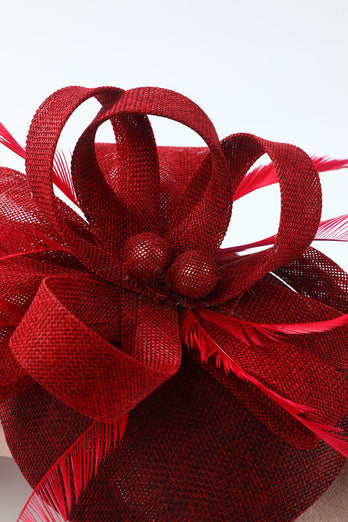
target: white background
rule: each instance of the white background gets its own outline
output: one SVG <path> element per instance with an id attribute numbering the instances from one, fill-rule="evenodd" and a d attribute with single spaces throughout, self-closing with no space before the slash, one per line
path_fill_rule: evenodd
<path id="1" fill-rule="evenodd" d="M 250 132 L 268 139 L 294 143 L 311 154 L 348 157 L 348 67 L 348 0 L 333 0 L 326 2 L 315 0 L 259 0 L 228 1 L 221 0 L 131 1 L 127 2 L 99 0 L 93 3 L 72 0 L 46 1 L 2 0 L 0 8 L 0 120 L 23 144 L 32 117 L 39 104 L 57 88 L 74 84 L 88 86 L 114 85 L 124 88 L 149 85 L 169 88 L 181 92 L 199 104 L 212 120 L 221 139 L 235 132 Z M 244 243 L 264 237 L 276 232 L 279 215 L 279 191 L 274 187 L 261 190 L 236 203 L 232 223 L 224 245 Z M 323 218 L 347 213 L 348 171 L 322 175 L 324 193 Z M 194 133 L 175 123 L 152 117 L 158 144 L 201 145 L 201 140 Z M 25 501 L 25 492 L 21 496 L 18 477 L 9 479 L 4 463 L 0 461 L 0 507 L 17 510 Z M 89 101 L 68 126 L 62 139 L 62 147 L 68 150 L 97 110 L 97 104 Z M 348 270 L 348 244 L 325 245 L 321 242 L 320 247 Z M 23 170 L 23 162 L 5 149 L 0 148 L 0 164 Z M 112 139 L 107 129 L 100 132 L 100 140 Z M 15 511 L 7 519 L 0 513 L 0 522 L 15 520 Z M 17 492 L 11 497 L 7 495 L 10 490 Z"/>

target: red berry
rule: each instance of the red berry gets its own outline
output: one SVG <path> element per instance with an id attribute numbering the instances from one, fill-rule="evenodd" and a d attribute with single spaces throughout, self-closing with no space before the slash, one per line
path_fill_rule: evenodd
<path id="1" fill-rule="evenodd" d="M 186 297 L 195 299 L 203 297 L 211 292 L 215 287 L 220 277 L 217 266 L 209 254 L 196 250 L 191 250 L 185 252 L 177 257 L 169 269 L 167 275 L 167 281 L 173 290 Z"/>
<path id="2" fill-rule="evenodd" d="M 170 263 L 172 255 L 172 249 L 167 240 L 160 236 L 151 232 L 145 232 L 132 236 L 126 241 L 124 251 L 124 271 L 130 276 L 141 281 L 143 280 L 153 282 L 163 276 Z"/>

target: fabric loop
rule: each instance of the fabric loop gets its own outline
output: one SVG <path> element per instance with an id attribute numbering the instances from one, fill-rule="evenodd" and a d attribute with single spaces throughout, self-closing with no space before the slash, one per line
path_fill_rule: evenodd
<path id="1" fill-rule="evenodd" d="M 67 225 L 59 209 L 58 203 L 53 191 L 52 177 L 54 157 L 58 139 L 65 124 L 76 108 L 89 98 L 96 97 L 104 104 L 110 103 L 123 90 L 116 88 L 105 88 L 89 89 L 74 86 L 64 88 L 56 92 L 46 99 L 35 114 L 28 133 L 26 148 L 26 169 L 28 181 L 38 206 L 72 250 L 75 256 L 84 264 L 96 272 L 102 273 L 104 278 L 113 281 L 120 279 L 120 266 L 108 252 L 84 240 Z M 111 188 L 108 193 L 109 205 L 112 194 Z"/>
<path id="2" fill-rule="evenodd" d="M 158 233 L 161 231 L 161 209 L 158 160 L 156 147 L 151 128 L 146 118 L 136 115 L 128 118 L 124 115 L 119 115 L 105 106 L 81 136 L 76 145 L 72 160 L 72 177 L 82 209 L 91 227 L 101 243 L 103 248 L 111 252 L 113 257 L 119 260 L 122 259 L 124 242 L 131 236 L 147 230 Z M 117 168 L 117 176 L 122 182 L 122 189 L 110 195 L 112 189 L 108 184 L 101 171 L 96 158 L 94 143 L 96 133 L 100 125 L 109 120 L 112 121 L 119 140 L 117 148 L 118 155 Z"/>
<path id="3" fill-rule="evenodd" d="M 198 168 L 194 181 L 189 184 L 180 204 L 173 212 L 170 227 L 166 229 L 166 237 L 178 253 L 191 249 L 199 249 L 213 253 L 221 243 L 228 227 L 231 213 L 231 202 L 227 191 L 231 183 L 232 173 L 227 167 L 225 158 L 222 151 L 216 131 L 210 120 L 200 107 L 184 96 L 166 89 L 139 88 L 125 91 L 116 102 L 119 111 L 123 110 L 166 117 L 183 124 L 195 131 L 206 143 L 210 151 L 211 162 L 206 162 Z M 198 178 L 200 186 L 196 187 Z M 201 230 L 202 234 L 196 232 Z"/>
<path id="4" fill-rule="evenodd" d="M 135 323 L 133 350 L 132 354 L 126 353 L 116 339 L 117 324 L 119 320 L 119 300 L 106 293 L 101 297 L 101 287 L 87 277 L 82 283 L 68 278 L 51 276 L 44 279 L 31 305 L 10 340 L 10 347 L 13 355 L 22 368 L 38 383 L 61 401 L 88 417 L 105 422 L 113 422 L 132 409 L 178 370 L 181 359 L 177 320 L 175 311 L 159 307 L 156 312 L 160 323 L 148 321 L 141 312 L 142 303 L 139 312 L 134 318 Z M 157 347 L 154 343 L 154 359 L 145 361 L 138 358 L 136 354 L 144 352 L 143 342 L 148 345 L 150 339 L 161 338 L 164 329 L 169 343 L 165 358 L 156 356 Z M 88 315 L 88 323 L 78 304 L 81 300 L 83 293 Z M 75 285 L 74 295 L 68 295 L 72 285 Z M 90 296 L 94 287 L 95 297 Z M 103 329 L 103 322 L 107 330 L 106 335 Z M 108 337 L 113 343 L 107 341 Z"/>
<path id="5" fill-rule="evenodd" d="M 235 172 L 236 189 L 244 176 L 252 165 L 262 154 L 267 153 L 274 164 L 279 180 L 281 196 L 281 211 L 279 227 L 274 246 L 264 251 L 244 256 L 233 256 L 227 264 L 221 269 L 222 277 L 221 283 L 214 294 L 213 299 L 214 304 L 220 302 L 226 301 L 240 294 L 269 272 L 287 264 L 299 258 L 307 249 L 313 240 L 320 222 L 322 200 L 320 179 L 312 160 L 300 149 L 292 145 L 268 141 L 249 134 L 239 134 L 231 136 L 224 141 L 223 148 L 231 168 Z"/>

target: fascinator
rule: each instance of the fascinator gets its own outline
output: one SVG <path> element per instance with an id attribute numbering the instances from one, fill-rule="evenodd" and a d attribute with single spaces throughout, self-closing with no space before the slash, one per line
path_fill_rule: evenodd
<path id="1" fill-rule="evenodd" d="M 158 88 L 131 89 L 66 87 L 53 94 L 40 106 L 31 123 L 25 149 L 1 126 L 1 142 L 25 158 L 25 174 L 3 167 L 0 171 L 0 417 L 10 451 L 33 491 L 18 520 L 24 522 L 49 521 L 292 521 L 329 487 L 348 455 L 348 388 L 347 381 L 348 311 L 348 276 L 337 264 L 310 245 L 314 239 L 346 240 L 347 215 L 321 222 L 321 187 L 318 172 L 348 166 L 348 162 L 312 158 L 294 145 L 273 142 L 248 134 L 233 134 L 220 142 L 210 118 L 193 102 L 176 92 Z M 278 234 L 256 243 L 221 249 L 231 215 L 232 202 L 254 190 L 277 182 L 280 186 L 281 212 Z M 77 106 L 93 96 L 100 102 L 100 111 L 76 143 L 69 169 L 62 154 L 56 150 L 61 130 Z M 147 115 L 163 116 L 184 124 L 200 135 L 207 147 L 157 147 Z M 99 125 L 110 120 L 115 136 L 115 144 L 94 143 Z M 252 166 L 265 153 L 272 163 L 261 167 Z M 55 194 L 53 184 L 65 194 L 64 201 Z"/>

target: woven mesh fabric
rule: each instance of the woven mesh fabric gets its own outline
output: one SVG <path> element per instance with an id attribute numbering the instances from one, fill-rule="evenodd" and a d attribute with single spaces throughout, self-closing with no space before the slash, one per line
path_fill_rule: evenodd
<path id="1" fill-rule="evenodd" d="M 180 372 L 131 412 L 124 439 L 101 466 L 97 479 L 91 483 L 71 516 L 72 521 L 106 521 L 164 520 L 291 521 L 321 495 L 338 473 L 344 459 L 339 454 L 322 443 L 314 449 L 301 451 L 284 442 L 271 432 L 231 394 L 189 357 L 184 356 Z M 59 455 L 86 427 L 87 419 L 78 415 L 38 387 L 34 387 L 6 404 L 1 413 L 4 426 L 8 439 L 13 441 L 14 456 L 32 487 Z"/>
<path id="2" fill-rule="evenodd" d="M 124 438 L 112 449 L 70 513 L 71 522 L 161 520 L 291 521 L 316 500 L 337 475 L 345 459 L 251 383 L 217 367 L 213 357 L 203 363 L 198 350 L 187 350 L 180 336 L 187 310 L 206 309 L 260 323 L 294 323 L 329 320 L 348 312 L 348 277 L 336 264 L 310 246 L 320 220 L 321 196 L 319 179 L 311 160 L 298 148 L 238 133 L 220 143 L 211 122 L 193 102 L 170 91 L 149 88 L 126 91 L 110 88 L 92 90 L 77 88 L 62 89 L 45 101 L 34 118 L 27 140 L 26 176 L 8 169 L 0 169 L 0 319 L 8 319 L 2 303 L 13 303 L 13 318 L 0 328 L 0 416 L 9 447 L 28 482 L 35 487 L 48 470 L 93 422 L 111 423 L 129 412 L 129 418 Z M 346 381 L 348 330 L 346 326 L 325 332 L 263 339 L 262 345 L 244 342 L 201 317 L 201 325 L 243 369 L 282 396 L 313 408 L 308 418 L 321 424 L 338 425 L 347 433 L 348 386 Z M 252 255 L 219 257 L 219 248 L 230 220 L 233 194 L 248 169 L 266 151 L 277 169 L 282 195 L 281 219 L 274 247 Z M 84 220 L 54 196 L 52 185 L 52 165 L 56 144 L 64 123 L 76 107 L 90 96 L 96 96 L 103 107 L 78 141 L 72 159 L 72 179 Z M 208 148 L 157 147 L 146 114 L 166 116 L 189 126 L 202 136 Z M 117 145 L 94 144 L 96 130 L 107 118 L 112 120 Z M 41 247 L 28 253 L 35 242 Z"/>

